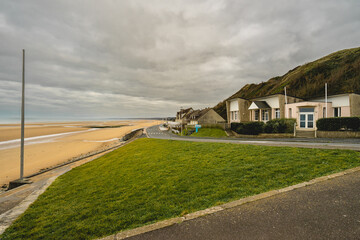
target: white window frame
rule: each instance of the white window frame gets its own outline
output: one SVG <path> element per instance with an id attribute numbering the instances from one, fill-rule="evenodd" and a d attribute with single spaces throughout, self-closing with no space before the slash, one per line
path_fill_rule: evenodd
<path id="1" fill-rule="evenodd" d="M 260 112 L 257 108 L 257 110 L 254 110 L 254 119 L 255 121 L 259 121 L 259 118 Z"/>
<path id="2" fill-rule="evenodd" d="M 334 117 L 341 117 L 341 107 L 334 107 Z M 337 109 L 337 113 L 336 115 L 336 111 Z"/>
<path id="3" fill-rule="evenodd" d="M 280 118 L 280 108 L 276 108 L 275 111 L 275 118 L 278 119 Z"/>
<path id="4" fill-rule="evenodd" d="M 234 111 L 234 120 L 238 120 L 238 112 L 236 111 Z"/>
<path id="5" fill-rule="evenodd" d="M 269 110 L 262 110 L 262 121 L 264 121 L 264 122 L 269 120 Z"/>

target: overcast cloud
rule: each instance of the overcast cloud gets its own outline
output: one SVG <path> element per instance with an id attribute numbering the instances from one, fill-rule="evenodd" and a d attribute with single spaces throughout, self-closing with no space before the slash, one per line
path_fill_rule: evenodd
<path id="1" fill-rule="evenodd" d="M 335 51 L 360 46 L 360 0 L 297 0 L 254 1 L 248 0 L 169 1 L 165 0 L 91 1 L 1 0 L 0 8 L 0 117 L 20 116 L 21 49 L 26 49 L 26 87 L 27 116 L 48 118 L 85 117 L 141 117 L 174 116 L 180 106 L 197 108 L 212 106 L 231 95 L 247 83 L 257 83 L 285 73 L 298 65 L 311 61 Z"/>

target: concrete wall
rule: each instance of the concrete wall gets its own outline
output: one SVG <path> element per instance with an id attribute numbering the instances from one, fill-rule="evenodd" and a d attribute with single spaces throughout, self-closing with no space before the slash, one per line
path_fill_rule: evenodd
<path id="1" fill-rule="evenodd" d="M 280 118 L 290 118 L 289 115 L 288 116 L 289 111 L 288 108 L 285 108 L 285 104 L 281 105 L 280 106 Z M 303 102 L 303 99 L 287 96 L 287 103 L 289 104 L 294 103 Z M 279 102 L 284 103 L 285 103 L 285 96 L 283 95 L 279 95 Z M 291 118 L 295 118 L 294 115 L 294 113 L 296 112 L 292 111 L 292 116 Z"/>
<path id="2" fill-rule="evenodd" d="M 321 118 L 323 118 L 323 108 L 324 108 L 326 104 L 322 102 L 299 102 L 295 103 L 287 104 L 285 107 L 286 116 L 288 117 L 289 108 L 293 109 L 292 110 L 292 118 L 295 118 L 296 120 L 297 125 L 296 129 L 306 130 L 304 128 L 300 128 L 300 115 L 299 108 L 304 107 L 313 107 L 314 109 L 314 128 L 312 129 L 316 129 L 316 121 Z M 331 103 L 327 103 L 327 107 L 328 117 L 332 117 L 333 115 L 333 107 L 332 109 Z"/>
<path id="3" fill-rule="evenodd" d="M 341 117 L 350 117 L 351 115 L 351 110 L 350 106 L 344 106 L 346 107 L 341 107 Z M 332 113 L 334 116 L 334 109 L 333 107 L 333 113 Z"/>
<path id="4" fill-rule="evenodd" d="M 317 137 L 320 138 L 360 138 L 360 132 L 344 131 L 317 131 Z"/>
<path id="5" fill-rule="evenodd" d="M 252 102 L 244 99 L 238 99 L 239 105 L 239 115 L 240 122 L 245 122 L 250 121 L 250 111 L 247 109 L 250 107 L 251 103 Z"/>
<path id="6" fill-rule="evenodd" d="M 350 101 L 349 99 L 350 105 L 350 116 L 354 117 L 355 116 L 359 116 L 360 118 L 360 95 L 358 94 L 350 94 Z"/>

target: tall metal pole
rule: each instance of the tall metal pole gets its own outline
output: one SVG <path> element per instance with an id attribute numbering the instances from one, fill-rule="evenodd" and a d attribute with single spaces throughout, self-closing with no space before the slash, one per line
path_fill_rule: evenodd
<path id="1" fill-rule="evenodd" d="M 326 103 L 325 109 L 326 113 L 325 111 L 325 117 L 327 118 L 328 107 L 327 104 L 328 106 L 327 101 L 327 83 L 325 83 L 325 105 Z"/>
<path id="2" fill-rule="evenodd" d="M 20 180 L 23 180 L 24 170 L 24 110 L 25 106 L 24 102 L 25 98 L 25 51 L 23 48 L 23 60 L 22 79 L 22 97 L 21 116 L 21 145 L 20 164 Z"/>

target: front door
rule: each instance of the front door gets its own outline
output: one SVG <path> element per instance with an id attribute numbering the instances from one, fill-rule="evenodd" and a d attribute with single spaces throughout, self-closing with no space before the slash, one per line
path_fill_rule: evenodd
<path id="1" fill-rule="evenodd" d="M 300 128 L 313 128 L 314 126 L 314 114 L 312 113 L 300 113 Z"/>

